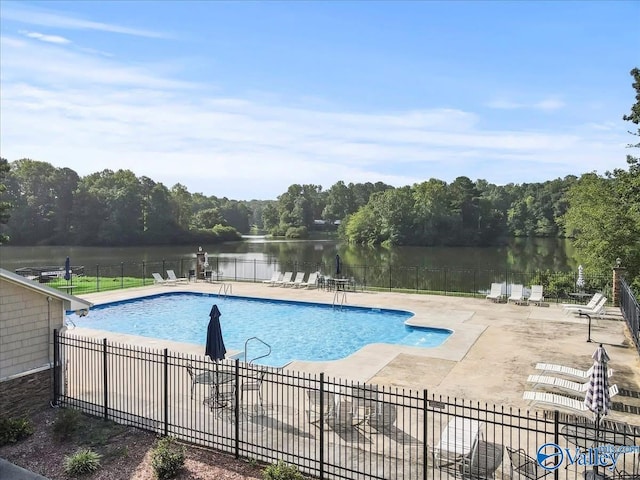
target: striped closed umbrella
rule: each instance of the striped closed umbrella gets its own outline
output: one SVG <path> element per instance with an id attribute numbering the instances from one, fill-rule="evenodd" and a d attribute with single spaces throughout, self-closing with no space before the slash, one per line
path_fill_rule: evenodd
<path id="1" fill-rule="evenodd" d="M 607 415 L 611 405 L 609 390 L 609 385 L 607 372 L 609 356 L 601 343 L 592 356 L 594 363 L 590 377 L 584 404 L 594 415 L 594 420 L 598 422 Z"/>

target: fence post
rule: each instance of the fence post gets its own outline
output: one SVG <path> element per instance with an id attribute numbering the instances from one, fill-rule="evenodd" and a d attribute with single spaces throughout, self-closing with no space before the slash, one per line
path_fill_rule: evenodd
<path id="1" fill-rule="evenodd" d="M 99 264 L 97 264 L 96 267 L 96 291 L 98 292 L 100 291 L 99 286 Z"/>
<path id="2" fill-rule="evenodd" d="M 57 405 L 60 392 L 60 384 L 59 377 L 61 370 L 60 366 L 59 351 L 59 345 L 58 330 L 54 328 L 53 335 L 53 359 L 54 363 L 53 374 L 53 392 L 52 405 Z"/>
<path id="3" fill-rule="evenodd" d="M 142 284 L 144 287 L 145 283 L 145 276 L 146 278 L 145 269 L 145 261 L 142 261 Z"/>
<path id="4" fill-rule="evenodd" d="M 420 292 L 419 291 L 419 268 L 420 267 L 416 266 L 416 293 Z"/>
<path id="5" fill-rule="evenodd" d="M 169 396 L 168 391 L 168 350 L 166 347 L 164 350 L 164 385 L 163 398 L 164 420 L 164 436 L 168 436 L 169 413 L 168 396 Z"/>
<path id="6" fill-rule="evenodd" d="M 320 449 L 320 455 L 319 476 L 320 480 L 324 480 L 324 415 L 324 372 L 320 372 L 320 419 L 319 423 L 320 427 L 319 439 Z"/>
<path id="7" fill-rule="evenodd" d="M 253 269 L 254 273 L 253 278 L 254 276 L 254 283 L 258 282 L 257 281 L 257 274 L 256 269 L 257 271 L 257 266 L 256 259 L 254 259 L 253 264 L 254 262 L 254 267 Z"/>
<path id="8" fill-rule="evenodd" d="M 426 442 L 427 436 L 428 427 L 427 414 L 427 406 L 428 402 L 427 399 L 428 393 L 426 388 L 423 391 L 423 439 L 423 480 L 427 480 L 427 463 L 428 453 L 427 440 Z"/>
<path id="9" fill-rule="evenodd" d="M 107 343 L 107 339 L 103 337 L 103 396 L 104 410 L 103 415 L 105 420 L 108 420 L 108 360 Z"/>
<path id="10" fill-rule="evenodd" d="M 234 367 L 234 375 L 235 377 L 234 381 L 236 386 L 236 394 L 234 397 L 234 415 L 235 419 L 234 428 L 234 455 L 237 460 L 240 457 L 239 452 L 240 422 L 239 398 L 240 394 L 239 371 L 239 359 L 236 357 Z"/>
<path id="11" fill-rule="evenodd" d="M 559 446 L 559 411 L 555 409 L 554 414 L 554 443 Z M 559 470 L 557 467 L 554 473 L 554 480 L 559 480 Z"/>
<path id="12" fill-rule="evenodd" d="M 124 288 L 124 262 L 121 262 L 121 288 Z"/>

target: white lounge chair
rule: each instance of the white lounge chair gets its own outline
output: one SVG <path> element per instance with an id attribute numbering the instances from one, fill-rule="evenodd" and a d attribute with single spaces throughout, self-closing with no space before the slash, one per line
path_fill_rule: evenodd
<path id="1" fill-rule="evenodd" d="M 527 381 L 534 384 L 532 389 L 535 389 L 540 386 L 556 388 L 572 394 L 584 394 L 588 389 L 589 383 L 588 381 L 584 383 L 576 382 L 566 379 L 557 377 L 542 375 L 528 375 Z"/>
<path id="2" fill-rule="evenodd" d="M 164 279 L 159 273 L 155 272 L 152 275 L 154 279 L 154 284 L 170 285 L 174 285 L 177 283 L 176 282 L 169 279 Z"/>
<path id="3" fill-rule="evenodd" d="M 278 271 L 274 272 L 270 280 L 263 280 L 263 283 L 269 286 L 275 286 L 279 280 L 280 281 L 282 278 L 282 273 Z"/>
<path id="4" fill-rule="evenodd" d="M 309 275 L 308 279 L 300 284 L 299 287 L 303 287 L 308 289 L 315 288 L 317 287 L 318 279 L 318 272 L 313 272 Z"/>
<path id="5" fill-rule="evenodd" d="M 606 314 L 606 307 L 605 305 L 607 301 L 607 297 L 602 297 L 596 304 L 593 308 L 581 307 L 582 308 L 567 310 L 567 312 L 577 314 L 587 314 L 595 316 L 601 318 Z"/>
<path id="6" fill-rule="evenodd" d="M 482 436 L 481 424 L 477 420 L 459 417 L 453 417 L 442 431 L 439 443 L 434 447 L 433 452 L 435 463 L 438 468 L 445 468 L 456 472 L 460 463 L 466 457 L 470 457 L 475 449 L 479 440 Z"/>
<path id="7" fill-rule="evenodd" d="M 188 278 L 186 277 L 177 277 L 174 271 L 175 270 L 167 270 L 167 274 L 168 280 L 173 282 L 180 283 L 188 283 Z"/>
<path id="8" fill-rule="evenodd" d="M 543 303 L 544 299 L 543 292 L 543 285 L 531 285 L 531 293 L 527 300 L 529 303 L 533 303 L 539 306 Z"/>
<path id="9" fill-rule="evenodd" d="M 288 271 L 283 274 L 282 278 L 275 282 L 275 285 L 280 286 L 286 286 L 292 281 L 293 273 L 294 272 Z"/>
<path id="10" fill-rule="evenodd" d="M 513 302 L 517 304 L 525 303 L 524 296 L 524 286 L 521 284 L 511 284 L 511 292 L 509 298 L 508 296 L 507 302 Z"/>
<path id="11" fill-rule="evenodd" d="M 305 272 L 297 272 L 294 280 L 291 281 L 284 285 L 286 287 L 291 287 L 298 288 L 303 281 L 305 276 Z"/>
<path id="12" fill-rule="evenodd" d="M 532 407 L 536 407 L 539 404 L 543 404 L 559 410 L 563 409 L 581 413 L 586 413 L 591 414 L 591 412 L 585 405 L 584 400 L 577 399 L 558 394 L 536 391 L 525 391 L 523 394 L 523 399 L 527 401 Z M 612 385 L 609 390 L 610 399 L 619 393 L 617 385 Z"/>
<path id="13" fill-rule="evenodd" d="M 541 363 L 537 363 L 535 367 L 536 369 L 541 371 L 544 373 L 553 373 L 560 374 L 578 379 L 585 380 L 589 378 L 592 372 L 593 366 L 587 370 L 582 370 L 575 368 L 557 364 Z M 614 370 L 607 368 L 608 376 L 609 377 L 613 376 Z"/>
<path id="14" fill-rule="evenodd" d="M 587 304 L 569 304 L 565 303 L 561 304 L 562 308 L 566 310 L 570 310 L 583 308 L 587 308 L 592 309 L 603 296 L 603 294 L 598 292 L 594 294 Z"/>
<path id="15" fill-rule="evenodd" d="M 501 299 L 502 295 L 502 284 L 500 283 L 492 283 L 491 286 L 490 292 L 486 297 L 486 299 L 489 299 L 495 302 L 497 302 Z"/>

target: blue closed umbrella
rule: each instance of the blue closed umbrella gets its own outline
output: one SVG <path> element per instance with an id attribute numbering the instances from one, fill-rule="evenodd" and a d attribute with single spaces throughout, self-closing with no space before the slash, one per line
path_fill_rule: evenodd
<path id="1" fill-rule="evenodd" d="M 226 350 L 222 335 L 220 320 L 221 313 L 216 304 L 214 304 L 210 312 L 210 319 L 207 332 L 205 355 L 207 355 L 214 361 L 225 359 Z"/>
<path id="2" fill-rule="evenodd" d="M 65 263 L 65 272 L 64 279 L 68 281 L 71 279 L 71 272 L 70 259 L 67 255 Z"/>

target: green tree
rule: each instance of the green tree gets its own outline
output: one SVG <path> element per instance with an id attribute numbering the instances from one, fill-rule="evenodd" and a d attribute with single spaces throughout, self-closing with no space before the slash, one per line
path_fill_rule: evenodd
<path id="1" fill-rule="evenodd" d="M 627 155 L 629 170 L 617 169 L 612 172 L 607 172 L 604 178 L 593 173 L 584 175 L 568 190 L 567 198 L 569 207 L 562 219 L 567 233 L 575 236 L 575 247 L 586 266 L 603 271 L 612 267 L 616 258 L 620 258 L 627 269 L 628 277 L 636 288 L 640 288 L 640 166 L 638 157 Z M 630 72 L 634 79 L 633 87 L 636 92 L 636 102 L 633 106 L 629 115 L 624 115 L 623 119 L 637 126 L 640 122 L 640 70 L 636 67 Z M 629 148 L 640 148 L 640 143 L 629 144 Z M 635 132 L 628 132 L 637 137 L 640 136 L 640 128 Z"/>
<path id="2" fill-rule="evenodd" d="M 4 226 L 8 223 L 10 216 L 11 203 L 7 201 L 3 200 L 6 189 L 5 180 L 10 168 L 8 160 L 4 158 L 0 158 L 0 225 Z M 0 231 L 0 245 L 6 243 L 9 239 L 8 235 L 5 234 Z"/>

